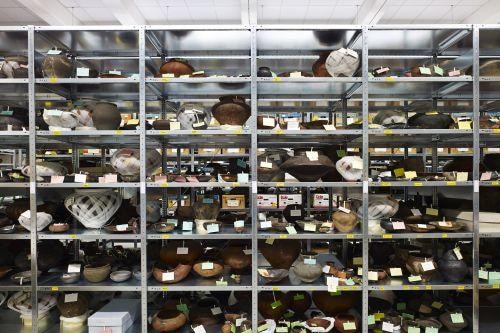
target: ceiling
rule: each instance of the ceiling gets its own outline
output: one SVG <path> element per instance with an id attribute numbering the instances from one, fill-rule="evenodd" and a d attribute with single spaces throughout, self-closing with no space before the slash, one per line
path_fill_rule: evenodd
<path id="1" fill-rule="evenodd" d="M 500 23 L 500 0 L 494 0 L 0 0 L 0 25 L 59 25 L 172 24 L 233 24 L 248 23 L 248 6 L 257 6 L 257 23 L 262 24 L 284 24 L 288 23 L 301 24 L 358 24 L 447 23 Z"/>

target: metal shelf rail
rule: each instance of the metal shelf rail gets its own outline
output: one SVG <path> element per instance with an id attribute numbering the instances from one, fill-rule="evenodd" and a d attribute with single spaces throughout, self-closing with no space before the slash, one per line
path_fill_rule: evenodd
<path id="1" fill-rule="evenodd" d="M 40 189 L 91 187 L 131 187 L 139 189 L 141 225 L 140 234 L 123 237 L 114 236 L 108 238 L 140 241 L 142 278 L 140 284 L 124 286 L 123 290 L 136 290 L 141 292 L 142 305 L 141 332 L 148 332 L 148 291 L 191 290 L 252 290 L 252 318 L 255 329 L 258 321 L 257 298 L 259 290 L 276 289 L 258 286 L 257 270 L 253 268 L 251 277 L 245 275 L 245 283 L 236 288 L 189 284 L 167 287 L 148 284 L 146 246 L 148 239 L 163 239 L 200 238 L 183 234 L 163 235 L 148 234 L 146 227 L 146 195 L 149 188 L 182 187 L 226 186 L 247 188 L 250 194 L 251 235 L 228 235 L 235 239 L 251 236 L 254 268 L 258 266 L 258 239 L 266 238 L 267 234 L 258 232 L 256 196 L 258 187 L 315 187 L 360 189 L 364 206 L 361 233 L 354 235 L 334 235 L 331 239 L 351 239 L 363 241 L 363 284 L 353 289 L 362 291 L 363 317 L 363 332 L 368 332 L 368 290 L 454 290 L 473 289 L 473 332 L 479 332 L 479 290 L 494 287 L 479 284 L 478 274 L 479 266 L 479 192 L 482 186 L 497 186 L 498 182 L 480 182 L 479 164 L 481 149 L 500 142 L 499 130 L 480 130 L 479 125 L 481 95 L 480 82 L 488 83 L 499 81 L 499 77 L 480 77 L 479 67 L 480 55 L 479 37 L 482 30 L 500 30 L 500 25 L 434 25 L 346 26 L 333 25 L 295 26 L 280 25 L 266 26 L 254 24 L 238 26 L 142 26 L 1 27 L 0 31 L 27 33 L 25 52 L 29 57 L 29 78 L 16 80 L 0 79 L 0 88 L 15 84 L 27 86 L 29 109 L 29 131 L 18 133 L 0 133 L 3 144 L 29 150 L 29 164 L 35 165 L 37 149 L 52 147 L 73 147 L 73 158 L 78 161 L 78 147 L 134 145 L 140 148 L 141 160 L 145 160 L 147 147 L 165 148 L 165 143 L 177 147 L 200 147 L 218 144 L 227 146 L 227 136 L 234 142 L 249 148 L 251 182 L 243 184 L 181 184 L 169 183 L 159 184 L 147 182 L 145 167 L 141 168 L 140 179 L 138 183 L 106 184 L 41 184 L 36 182 L 36 173 L 31 175 L 29 183 L 0 184 L 0 187 L 23 187 L 29 189 L 31 216 L 31 233 L 1 237 L 8 238 L 30 239 L 32 272 L 37 270 L 37 240 L 53 238 L 62 239 L 105 239 L 105 234 L 78 230 L 60 237 L 36 231 L 36 212 L 37 193 Z M 473 195 L 473 230 L 448 237 L 473 239 L 474 274 L 472 281 L 462 285 L 409 286 L 396 283 L 385 287 L 368 284 L 368 245 L 371 240 L 389 238 L 400 239 L 415 238 L 416 234 L 404 234 L 387 237 L 369 235 L 368 230 L 368 212 L 369 190 L 386 186 L 413 187 L 417 186 L 430 187 L 456 186 L 470 188 Z M 50 100 L 58 101 L 65 100 L 64 94 L 72 84 L 82 86 L 83 96 L 90 96 L 97 91 L 90 89 L 112 83 L 129 87 L 119 99 L 138 102 L 140 124 L 145 124 L 149 101 L 160 101 L 166 97 L 173 101 L 215 101 L 217 96 L 226 93 L 241 93 L 250 97 L 251 116 L 244 131 L 146 131 L 144 125 L 135 131 L 88 132 L 63 132 L 35 131 L 35 112 L 38 102 Z M 248 36 L 249 54 L 224 55 L 230 61 L 249 61 L 250 77 L 234 77 L 163 79 L 149 77 L 150 62 L 160 59 L 148 53 L 146 45 L 151 35 L 171 31 L 236 31 Z M 260 42 L 273 31 L 306 34 L 312 31 L 329 29 L 355 32 L 347 43 L 357 45 L 361 51 L 361 74 L 352 78 L 293 78 L 273 79 L 257 77 L 258 61 L 317 59 L 314 55 L 302 53 L 299 46 L 282 54 L 261 52 Z M 105 59 L 121 52 L 128 61 L 135 61 L 138 77 L 131 79 L 45 79 L 35 77 L 36 41 L 38 33 L 46 41 L 65 32 L 78 39 L 84 31 L 91 31 L 93 35 L 118 32 L 137 36 L 136 50 L 107 50 L 103 44 L 94 52 L 79 52 L 77 57 L 88 59 Z M 362 181 L 353 183 L 257 183 L 257 149 L 263 147 L 318 146 L 335 143 L 361 148 L 364 166 Z M 474 171 L 472 180 L 464 183 L 437 182 L 410 182 L 370 183 L 368 171 L 370 161 L 369 148 L 376 146 L 387 147 L 416 144 L 424 146 L 437 137 L 445 147 L 473 146 Z M 473 130 L 368 130 L 371 97 L 376 99 L 423 100 L 457 98 L 472 102 Z M 297 132 L 284 130 L 275 131 L 257 130 L 257 117 L 260 101 L 316 101 L 337 102 L 346 100 L 361 101 L 362 130 L 348 130 L 330 131 L 318 130 Z M 438 58 L 454 58 L 459 57 L 448 49 L 462 37 L 472 32 L 473 75 L 441 78 L 369 78 L 369 64 L 371 60 L 387 59 Z M 435 30 L 451 30 L 459 32 L 447 45 L 437 43 L 421 54 L 408 52 L 401 56 L 380 54 L 377 49 L 372 55 L 369 45 L 371 33 L 382 30 L 404 32 L 421 30 L 430 31 L 428 38 L 436 38 Z M 31 290 L 33 304 L 37 303 L 38 292 L 65 290 L 106 290 L 108 286 L 67 286 L 62 289 L 33 279 L 30 286 L 19 287 L 0 284 L 0 290 Z M 203 48 L 200 53 L 184 54 L 181 48 L 172 54 L 196 60 L 217 59 L 217 55 L 203 57 Z M 328 235 L 312 235 L 298 234 L 289 238 L 314 239 L 328 239 Z M 0 95 L 1 100 L 17 99 L 6 89 Z M 33 307 L 33 332 L 37 332 L 37 308 Z M 396 87 L 385 92 L 376 86 L 388 83 Z M 236 90 L 225 89 L 220 83 L 242 85 Z M 445 238 L 442 233 L 427 234 L 421 238 Z M 307 286 L 287 286 L 282 289 L 309 290 Z M 159 54 L 165 54 L 163 46 L 153 43 Z M 486 94 L 486 99 L 500 99 L 500 95 Z M 200 83 L 211 87 L 207 91 L 199 90 Z M 264 106 L 262 113 L 273 112 L 272 107 Z M 106 90 L 100 96 L 110 96 L 114 92 Z M 63 84 L 63 90 L 49 90 Z M 166 93 L 166 85 L 176 86 Z M 437 154 L 433 154 L 433 161 L 437 166 Z M 206 238 L 225 238 L 223 234 Z M 65 47 L 64 43 L 60 41 L 54 45 Z"/>

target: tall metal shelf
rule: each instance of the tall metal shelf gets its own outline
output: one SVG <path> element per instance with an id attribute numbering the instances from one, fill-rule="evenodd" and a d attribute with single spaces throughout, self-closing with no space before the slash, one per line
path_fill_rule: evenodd
<path id="1" fill-rule="evenodd" d="M 362 299 L 362 332 L 368 332 L 368 292 L 374 290 L 430 291 L 437 290 L 473 290 L 473 332 L 479 332 L 479 289 L 498 289 L 498 285 L 481 284 L 479 278 L 479 243 L 482 238 L 500 238 L 500 233 L 479 232 L 479 194 L 482 188 L 500 186 L 499 181 L 480 181 L 481 148 L 500 146 L 500 130 L 480 129 L 479 122 L 482 103 L 499 99 L 500 77 L 480 76 L 480 62 L 498 50 L 497 44 L 481 46 L 481 33 L 500 33 L 500 26 L 494 25 L 347 25 L 316 25 L 312 26 L 268 25 L 222 26 L 143 26 L 1 27 L 0 33 L 22 35 L 26 44 L 17 49 L 29 58 L 29 79 L 0 79 L 0 100 L 5 101 L 26 101 L 29 108 L 29 127 L 28 131 L 0 132 L 2 148 L 27 149 L 30 165 L 43 156 L 34 154 L 38 149 L 73 148 L 72 160 L 78 161 L 78 147 L 107 148 L 131 146 L 140 148 L 141 160 L 145 160 L 147 148 L 162 149 L 164 167 L 170 160 L 193 159 L 193 149 L 207 147 L 243 147 L 248 149 L 247 153 L 233 156 L 248 158 L 250 169 L 250 183 L 156 183 L 148 181 L 144 166 L 138 182 L 109 184 L 79 183 L 50 184 L 37 182 L 34 174 L 27 183 L 0 183 L 1 189 L 29 192 L 31 212 L 36 212 L 37 195 L 41 190 L 52 191 L 63 188 L 137 188 L 140 199 L 141 228 L 139 234 L 119 235 L 76 228 L 62 235 L 36 231 L 36 214 L 32 213 L 31 232 L 1 235 L 0 239 L 30 239 L 32 272 L 37 270 L 37 240 L 47 239 L 128 241 L 137 243 L 141 250 L 141 280 L 123 284 L 84 284 L 63 286 L 53 279 L 33 279 L 30 285 L 17 286 L 9 283 L 0 283 L 0 290 L 24 290 L 32 292 L 32 299 L 35 304 L 38 293 L 70 290 L 89 291 L 135 291 L 141 293 L 142 315 L 133 332 L 148 332 L 148 293 L 190 290 L 219 291 L 239 290 L 252 292 L 252 319 L 255 331 L 259 318 L 257 307 L 258 292 L 266 290 L 327 290 L 322 280 L 310 285 L 260 285 L 256 268 L 240 283 L 222 287 L 194 278 L 178 284 L 164 286 L 147 279 L 146 243 L 153 240 L 201 239 L 212 240 L 246 239 L 251 241 L 253 269 L 259 266 L 258 241 L 270 238 L 283 238 L 326 241 L 355 242 L 362 244 L 362 285 L 338 288 L 343 291 L 359 292 Z M 72 97 L 96 97 L 128 101 L 123 110 L 136 112 L 140 123 L 145 124 L 148 114 L 166 115 L 165 102 L 214 102 L 223 94 L 242 94 L 251 104 L 251 116 L 242 130 L 161 131 L 141 129 L 130 131 L 111 131 L 67 132 L 35 130 L 35 112 L 40 103 L 61 103 Z M 256 207 L 258 188 L 305 189 L 312 187 L 360 192 L 363 204 L 363 218 L 360 230 L 351 234 L 280 234 L 258 231 L 258 212 L 267 210 Z M 368 204 L 371 192 L 385 188 L 409 191 L 416 189 L 459 188 L 471 192 L 473 200 L 473 229 L 462 233 L 396 234 L 371 235 L 368 230 Z M 251 224 L 242 235 L 229 231 L 211 235 L 201 235 L 185 233 L 157 234 L 146 229 L 146 204 L 148 191 L 177 191 L 183 188 L 196 189 L 205 187 L 232 187 L 248 191 Z M 376 285 L 368 283 L 369 247 L 370 241 L 401 240 L 406 239 L 467 239 L 473 242 L 473 279 L 460 284 L 449 284 L 438 281 L 432 284 L 410 285 L 400 281 Z M 357 182 L 257 182 L 257 152 L 259 148 L 321 146 L 336 145 L 361 149 L 364 166 L 362 180 Z M 371 158 L 391 158 L 397 154 L 371 154 L 368 149 L 377 147 L 428 147 L 433 148 L 432 167 L 437 169 L 437 160 L 447 156 L 436 154 L 439 147 L 472 147 L 473 153 L 455 153 L 474 157 L 473 179 L 465 182 L 370 182 L 368 172 Z M 468 130 L 369 129 L 369 115 L 385 107 L 369 103 L 389 100 L 439 102 L 453 100 L 464 101 L 454 109 L 473 117 L 473 128 Z M 355 77 L 324 78 L 267 78 L 257 77 L 257 68 L 262 65 L 276 66 L 289 62 L 283 71 L 294 69 L 317 58 L 310 45 L 317 51 L 331 49 L 312 39 L 313 31 L 336 30 L 343 31 L 343 45 L 358 49 L 362 62 Z M 135 77 L 120 79 L 79 78 L 65 79 L 36 78 L 35 63 L 51 45 L 74 51 L 76 61 L 104 62 L 108 65 L 128 63 Z M 290 111 L 317 113 L 357 114 L 363 120 L 362 129 L 346 130 L 257 130 L 257 115 Z M 369 77 L 370 69 L 378 64 L 410 66 L 431 59 L 468 62 L 473 70 L 471 75 L 455 77 Z M 197 78 L 154 78 L 154 71 L 165 57 L 182 57 L 199 66 L 225 61 L 227 66 L 224 76 Z M 382 33 L 407 46 L 403 50 L 390 43 L 372 48 L 371 41 Z M 191 148 L 190 156 L 165 154 L 167 147 Z M 33 312 L 33 332 L 38 332 L 36 306 Z M 182 32 L 191 32 L 186 43 L 179 42 Z M 291 106 L 272 106 L 272 102 L 296 103 Z M 464 56 L 456 43 L 469 50 Z M 454 107 L 445 104 L 439 108 L 445 111 Z M 215 158 L 231 158 L 232 154 L 223 154 Z M 247 77 L 236 76 L 241 68 Z M 209 155 L 196 155 L 201 159 L 211 159 Z M 420 46 L 414 37 L 421 33 Z M 308 102 L 326 103 L 311 106 Z M 400 107 L 412 113 L 412 108 Z M 226 36 L 228 40 L 213 36 Z M 405 152 L 402 157 L 414 154 Z"/>

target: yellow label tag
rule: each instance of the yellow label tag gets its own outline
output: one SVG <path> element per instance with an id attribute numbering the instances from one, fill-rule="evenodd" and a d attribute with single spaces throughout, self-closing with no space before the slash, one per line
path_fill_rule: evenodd
<path id="1" fill-rule="evenodd" d="M 425 288 L 427 290 L 432 290 L 432 286 L 428 285 L 426 285 Z"/>
<path id="2" fill-rule="evenodd" d="M 170 237 L 170 235 L 162 235 L 161 238 L 164 239 L 169 239 Z"/>
<path id="3" fill-rule="evenodd" d="M 471 122 L 469 121 L 459 121 L 458 123 L 458 127 L 459 129 L 470 130 L 471 128 Z"/>
<path id="4" fill-rule="evenodd" d="M 394 77 L 390 76 L 388 76 L 387 78 L 386 76 L 386 81 L 394 81 Z"/>
<path id="5" fill-rule="evenodd" d="M 455 181 L 448 181 L 446 182 L 447 186 L 456 186 L 457 182 Z"/>
<path id="6" fill-rule="evenodd" d="M 168 291 L 168 287 L 164 286 L 162 286 L 161 289 L 163 291 Z"/>
<path id="7" fill-rule="evenodd" d="M 191 130 L 191 134 L 196 135 L 198 134 L 198 130 Z"/>
<path id="8" fill-rule="evenodd" d="M 500 181 L 492 181 L 491 184 L 492 185 L 496 186 L 500 185 Z"/>
<path id="9" fill-rule="evenodd" d="M 443 233 L 442 235 L 441 233 L 441 238 L 446 238 L 449 236 L 445 233 Z"/>
<path id="10" fill-rule="evenodd" d="M 238 182 L 233 182 L 232 185 L 232 187 L 239 187 L 240 185 L 240 183 Z"/>
<path id="11" fill-rule="evenodd" d="M 439 113 L 437 111 L 433 111 L 431 112 L 427 112 L 424 114 L 429 115 L 436 115 Z"/>
<path id="12" fill-rule="evenodd" d="M 51 132 L 53 135 L 60 135 L 63 133 L 59 130 L 55 130 Z"/>
<path id="13" fill-rule="evenodd" d="M 52 83 L 57 83 L 58 82 L 58 78 L 56 77 L 51 77 L 50 79 L 49 77 L 49 82 Z"/>
<path id="14" fill-rule="evenodd" d="M 457 290 L 465 290 L 465 286 L 461 285 L 459 286 L 457 286 Z"/>
<path id="15" fill-rule="evenodd" d="M 276 185 L 276 187 L 284 187 L 285 185 L 285 183 L 283 182 L 277 182 Z"/>
<path id="16" fill-rule="evenodd" d="M 384 234 L 381 236 L 385 239 L 390 239 L 394 236 L 391 234 Z"/>
<path id="17" fill-rule="evenodd" d="M 380 290 L 382 291 L 386 289 L 385 288 L 384 286 L 380 286 L 379 289 Z"/>
<path id="18" fill-rule="evenodd" d="M 115 130 L 115 134 L 119 135 L 123 134 L 123 130 Z"/>
<path id="19" fill-rule="evenodd" d="M 494 289 L 500 289 L 500 284 L 493 284 L 492 287 Z"/>
<path id="20" fill-rule="evenodd" d="M 404 173 L 404 177 L 410 179 L 416 178 L 417 177 L 417 173 L 414 171 L 405 171 Z"/>
<path id="21" fill-rule="evenodd" d="M 396 177 L 403 177 L 405 176 L 405 172 L 404 168 L 397 168 L 399 169 L 394 169 L 394 173 Z"/>
<path id="22" fill-rule="evenodd" d="M 420 290 L 420 287 L 418 286 L 413 286 L 413 290 Z"/>
<path id="23" fill-rule="evenodd" d="M 346 238 L 351 239 L 355 238 L 354 237 L 354 234 L 348 234 L 347 233 Z"/>
<path id="24" fill-rule="evenodd" d="M 385 134 L 393 134 L 393 130 L 391 129 L 386 129 L 382 132 Z"/>
<path id="25" fill-rule="evenodd" d="M 496 134 L 500 134 L 500 129 L 493 129 L 492 132 Z"/>
<path id="26" fill-rule="evenodd" d="M 76 239 L 77 237 L 77 235 L 75 234 L 70 234 L 69 237 L 71 239 Z"/>
<path id="27" fill-rule="evenodd" d="M 160 78 L 161 82 L 165 83 L 170 82 L 170 78 L 161 78 L 161 80 Z"/>
<path id="28" fill-rule="evenodd" d="M 243 129 L 236 129 L 238 130 L 234 130 L 234 134 L 238 134 L 236 135 L 240 134 L 243 134 Z"/>
<path id="29" fill-rule="evenodd" d="M 280 238 L 284 239 L 282 238 L 288 238 L 288 235 L 286 234 L 280 234 L 279 237 Z"/>
<path id="30" fill-rule="evenodd" d="M 88 187 L 91 186 L 87 183 L 83 183 L 82 187 Z"/>
<path id="31" fill-rule="evenodd" d="M 166 182 L 162 182 L 161 184 L 160 182 L 160 187 L 168 187 L 168 183 Z"/>
<path id="32" fill-rule="evenodd" d="M 414 182 L 413 186 L 414 185 L 416 187 L 423 186 L 423 183 L 421 182 Z"/>
<path id="33" fill-rule="evenodd" d="M 272 287 L 272 290 L 275 291 L 279 291 L 280 289 L 280 287 Z"/>
<path id="34" fill-rule="evenodd" d="M 389 182 L 381 182 L 381 186 L 391 186 L 391 183 Z"/>
<path id="35" fill-rule="evenodd" d="M 275 82 L 281 82 L 282 80 L 282 78 L 280 77 L 274 77 L 273 80 Z"/>
<path id="36" fill-rule="evenodd" d="M 438 210 L 433 208 L 426 208 L 426 213 L 427 215 L 438 216 L 439 214 Z"/>
<path id="37" fill-rule="evenodd" d="M 52 286 L 51 289 L 51 291 L 58 291 L 59 289 L 59 287 L 57 286 Z"/>
<path id="38" fill-rule="evenodd" d="M 276 129 L 275 132 L 275 134 L 279 135 L 283 134 L 283 130 L 279 129 Z"/>
<path id="39" fill-rule="evenodd" d="M 403 285 L 403 290 L 410 290 L 410 286 L 405 285 L 404 287 Z"/>
<path id="40" fill-rule="evenodd" d="M 159 130 L 159 134 L 162 134 L 163 135 L 168 133 L 168 131 L 166 130 Z"/>

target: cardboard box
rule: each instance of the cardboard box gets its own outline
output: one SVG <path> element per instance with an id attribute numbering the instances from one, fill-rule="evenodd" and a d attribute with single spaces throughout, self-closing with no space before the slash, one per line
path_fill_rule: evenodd
<path id="1" fill-rule="evenodd" d="M 278 199 L 276 194 L 257 194 L 257 208 L 277 208 L 278 204 Z"/>
<path id="2" fill-rule="evenodd" d="M 279 197 L 279 208 L 284 208 L 288 205 L 295 204 L 302 204 L 302 195 L 300 194 L 280 194 Z"/>
<path id="3" fill-rule="evenodd" d="M 100 333 L 104 328 L 108 329 L 113 333 L 125 333 L 139 317 L 141 308 L 140 303 L 140 299 L 113 299 L 107 304 L 88 318 L 88 325 L 89 333 Z"/>
<path id="4" fill-rule="evenodd" d="M 225 209 L 244 209 L 245 207 L 245 196 L 243 195 L 222 195 L 222 208 Z"/>
<path id="5" fill-rule="evenodd" d="M 329 206 L 329 194 L 326 194 L 314 193 L 313 200 L 313 207 L 316 208 L 328 208 Z"/>
<path id="6" fill-rule="evenodd" d="M 214 155 L 221 154 L 221 149 L 217 148 L 199 148 L 198 151 L 198 155 L 206 155 L 210 156 Z"/>

